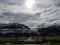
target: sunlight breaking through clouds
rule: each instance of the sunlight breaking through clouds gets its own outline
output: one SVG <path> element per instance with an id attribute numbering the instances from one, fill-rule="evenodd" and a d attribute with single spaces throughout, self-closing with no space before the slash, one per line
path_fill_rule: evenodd
<path id="1" fill-rule="evenodd" d="M 50 25 L 51 24 L 56 23 L 60 24 L 60 0 L 0 0 L 0 23 L 4 23 L 5 20 L 5 23 L 13 22 L 17 22 L 25 24 L 31 27 L 34 27 L 38 25 L 38 24 L 42 24 L 42 23 Z"/>
<path id="2" fill-rule="evenodd" d="M 35 0 L 26 0 L 25 5 L 27 8 L 32 8 L 34 6 Z"/>

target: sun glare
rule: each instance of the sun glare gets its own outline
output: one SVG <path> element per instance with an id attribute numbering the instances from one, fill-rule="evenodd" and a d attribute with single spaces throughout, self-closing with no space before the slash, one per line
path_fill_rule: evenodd
<path id="1" fill-rule="evenodd" d="M 35 2 L 35 0 L 26 0 L 25 5 L 27 8 L 32 8 Z"/>

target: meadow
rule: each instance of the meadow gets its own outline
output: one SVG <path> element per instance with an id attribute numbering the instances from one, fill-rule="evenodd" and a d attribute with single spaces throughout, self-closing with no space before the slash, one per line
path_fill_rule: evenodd
<path id="1" fill-rule="evenodd" d="M 13 42 L 19 40 L 19 41 L 24 40 L 26 40 L 30 37 L 0 37 L 0 42 Z M 46 35 L 45 40 L 52 41 L 53 40 L 60 41 L 60 36 L 47 36 Z M 35 40 L 43 40 L 43 37 L 39 36 L 33 36 L 32 39 Z M 49 42 L 51 43 L 47 43 L 46 45 L 60 45 L 60 42 Z M 34 44 L 37 45 L 43 45 L 41 44 Z M 7 45 L 5 44 L 0 44 L 1 45 Z"/>

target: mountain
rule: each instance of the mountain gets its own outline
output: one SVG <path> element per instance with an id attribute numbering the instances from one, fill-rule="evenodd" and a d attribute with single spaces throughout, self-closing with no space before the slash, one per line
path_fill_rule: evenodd
<path id="1" fill-rule="evenodd" d="M 56 24 L 52 25 L 48 28 L 50 28 L 50 32 L 53 33 L 55 34 L 53 35 L 60 35 L 60 25 Z"/>
<path id="2" fill-rule="evenodd" d="M 3 33 L 31 33 L 31 29 L 27 26 L 23 24 L 15 23 L 9 23 L 7 24 L 0 24 L 0 32 Z"/>

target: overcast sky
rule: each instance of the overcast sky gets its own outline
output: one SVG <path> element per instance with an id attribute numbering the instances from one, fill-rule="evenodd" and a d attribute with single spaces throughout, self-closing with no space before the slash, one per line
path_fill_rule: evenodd
<path id="1" fill-rule="evenodd" d="M 40 24 L 45 23 L 43 24 L 50 25 L 56 23 L 60 24 L 60 0 L 0 0 L 0 23 L 11 23 L 9 22 L 13 23 L 11 22 L 16 22 L 24 24 L 30 27 L 35 27 Z"/>

